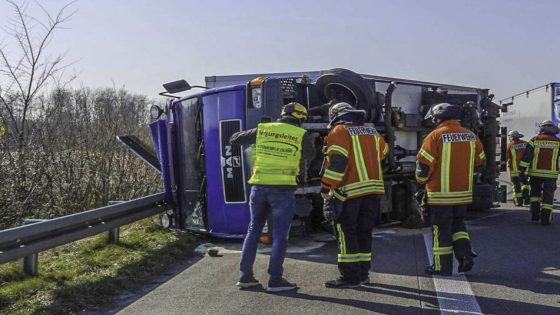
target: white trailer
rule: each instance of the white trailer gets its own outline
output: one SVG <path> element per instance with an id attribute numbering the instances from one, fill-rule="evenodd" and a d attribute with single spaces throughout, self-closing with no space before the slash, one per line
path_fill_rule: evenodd
<path id="1" fill-rule="evenodd" d="M 504 108 L 500 120 L 502 128 L 507 128 L 507 132 L 513 130 L 517 130 L 528 138 L 537 134 L 539 129 L 538 125 L 544 120 L 552 120 L 557 126 L 560 121 L 560 83 L 548 83 L 548 84 L 529 90 L 501 100 L 500 105 Z"/>
<path id="2" fill-rule="evenodd" d="M 501 100 L 502 112 L 500 119 L 501 133 L 502 137 L 499 146 L 501 146 L 501 170 L 506 172 L 505 154 L 507 139 L 507 133 L 512 130 L 516 130 L 523 134 L 526 141 L 538 134 L 540 123 L 545 120 L 549 120 L 553 121 L 555 125 L 560 126 L 560 83 L 552 82 L 538 87 L 512 96 Z M 511 195 L 511 185 L 508 173 L 502 172 L 499 180 L 508 185 L 508 195 Z"/>

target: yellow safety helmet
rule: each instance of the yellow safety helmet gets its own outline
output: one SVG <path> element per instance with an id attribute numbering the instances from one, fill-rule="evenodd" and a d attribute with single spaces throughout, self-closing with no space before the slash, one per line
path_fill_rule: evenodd
<path id="1" fill-rule="evenodd" d="M 306 120 L 308 115 L 306 107 L 299 103 L 295 102 L 290 102 L 292 103 L 287 104 L 284 106 L 282 108 L 281 116 L 289 116 L 297 119 L 301 121 L 302 121 Z"/>

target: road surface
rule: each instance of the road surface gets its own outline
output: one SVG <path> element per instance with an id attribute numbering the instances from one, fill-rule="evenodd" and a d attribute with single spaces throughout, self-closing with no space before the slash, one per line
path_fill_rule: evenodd
<path id="1" fill-rule="evenodd" d="M 112 311 L 121 315 L 142 314 L 392 314 L 560 314 L 560 213 L 556 210 L 553 226 L 543 226 L 529 222 L 528 208 L 516 208 L 509 204 L 502 208 L 481 213 L 470 214 L 468 225 L 473 245 L 479 256 L 475 261 L 474 269 L 468 274 L 457 274 L 452 277 L 429 277 L 422 272 L 429 263 L 430 239 L 428 229 L 411 230 L 397 227 L 377 228 L 372 235 L 374 243 L 373 253 L 372 286 L 340 290 L 324 288 L 323 282 L 337 277 L 336 244 L 299 239 L 292 242 L 285 264 L 285 276 L 301 288 L 297 291 L 273 294 L 266 293 L 262 286 L 248 290 L 240 290 L 234 287 L 239 275 L 240 242 L 219 243 L 221 257 L 205 256 L 158 287 L 127 305 L 121 305 Z M 265 286 L 267 281 L 267 247 L 262 247 L 255 263 L 255 275 Z"/>

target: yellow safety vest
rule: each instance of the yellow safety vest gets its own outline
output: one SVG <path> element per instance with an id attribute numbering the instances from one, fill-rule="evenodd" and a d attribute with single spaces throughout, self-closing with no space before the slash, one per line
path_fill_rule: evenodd
<path id="1" fill-rule="evenodd" d="M 247 183 L 259 185 L 297 186 L 296 178 L 299 173 L 302 147 L 302 142 L 305 131 L 303 128 L 280 122 L 275 122 L 271 123 L 262 123 L 258 125 L 257 130 L 255 156 L 255 160 L 253 168 L 253 174 Z"/>

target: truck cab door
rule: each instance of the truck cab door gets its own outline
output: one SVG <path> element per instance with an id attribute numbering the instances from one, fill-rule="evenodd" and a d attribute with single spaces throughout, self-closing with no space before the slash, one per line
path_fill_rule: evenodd
<path id="1" fill-rule="evenodd" d="M 181 228 L 205 232 L 207 227 L 205 200 L 205 184 L 206 180 L 204 169 L 204 141 L 201 135 L 202 125 L 202 100 L 198 97 L 195 97 L 173 103 L 171 107 L 172 117 L 170 132 L 170 148 L 172 160 L 174 189 L 177 225 Z"/>

